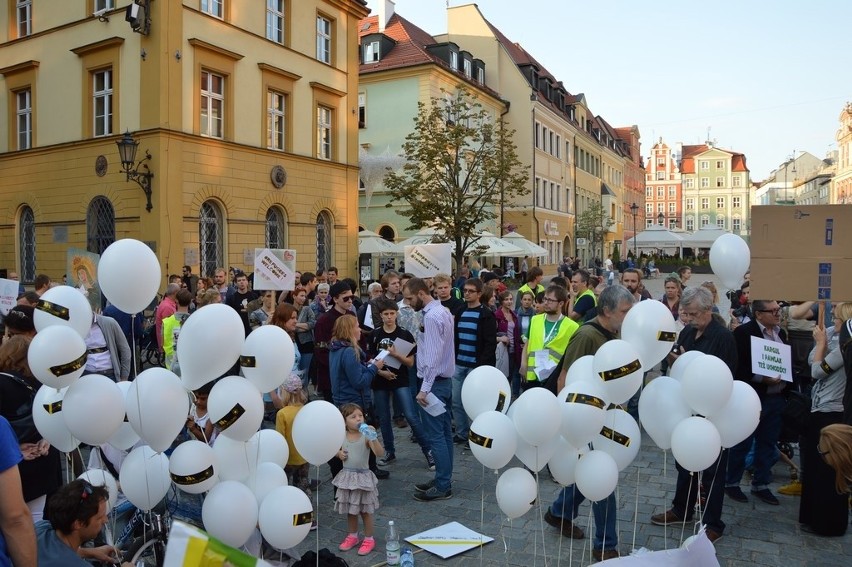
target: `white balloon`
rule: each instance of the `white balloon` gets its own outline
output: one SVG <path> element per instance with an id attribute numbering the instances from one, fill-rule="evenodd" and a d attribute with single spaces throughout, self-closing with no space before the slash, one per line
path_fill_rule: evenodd
<path id="1" fill-rule="evenodd" d="M 135 314 L 143 311 L 156 296 L 160 285 L 162 274 L 159 261 L 149 246 L 137 240 L 131 239 L 123 239 L 113 242 L 101 255 L 98 265 L 98 279 L 101 290 L 109 302 L 125 313 Z"/>
<path id="2" fill-rule="evenodd" d="M 730 448 L 744 440 L 756 430 L 760 419 L 761 405 L 760 399 L 754 389 L 747 383 L 740 381 L 734 381 L 731 395 L 728 403 L 717 412 L 707 417 L 715 425 L 720 435 L 722 448 Z"/>
<path id="3" fill-rule="evenodd" d="M 734 289 L 739 288 L 750 265 L 750 251 L 747 243 L 741 237 L 734 234 L 727 233 L 720 236 L 713 242 L 710 251 L 710 264 L 713 271 L 721 280 L 726 289 Z"/>
<path id="4" fill-rule="evenodd" d="M 69 286 L 62 285 L 48 289 L 41 297 L 33 313 L 35 329 L 40 332 L 51 326 L 57 325 L 72 328 L 83 340 L 87 336 L 92 325 L 93 319 L 93 312 L 87 298 L 76 288 Z"/>
<path id="5" fill-rule="evenodd" d="M 677 424 L 693 414 L 683 395 L 681 383 L 673 378 L 666 376 L 660 376 L 650 381 L 643 390 L 639 400 L 639 413 L 641 422 L 645 430 L 658 447 L 664 450 L 670 449 L 672 433 Z"/>
<path id="6" fill-rule="evenodd" d="M 505 414 L 511 402 L 511 388 L 504 374 L 496 367 L 485 365 L 474 369 L 464 378 L 461 394 L 462 404 L 471 421 L 484 412 L 495 410 Z"/>
<path id="7" fill-rule="evenodd" d="M 512 418 L 519 436 L 531 445 L 539 446 L 545 443 L 558 433 L 561 423 L 561 411 L 560 404 L 553 393 L 544 388 L 532 388 L 521 394 L 512 405 L 514 409 Z"/>
<path id="8" fill-rule="evenodd" d="M 103 486 L 107 488 L 109 494 L 108 501 L 108 511 L 113 509 L 117 501 L 118 495 L 118 488 L 116 479 L 107 471 L 100 469 L 89 469 L 77 477 L 87 481 L 93 486 Z"/>
<path id="9" fill-rule="evenodd" d="M 686 401 L 695 412 L 705 416 L 713 414 L 721 410 L 730 398 L 733 387 L 733 378 L 730 368 L 720 358 L 710 355 L 705 356 L 691 363 L 683 370 L 681 381 L 683 396 Z"/>
<path id="10" fill-rule="evenodd" d="M 469 438 L 469 446 L 474 457 L 485 466 L 492 469 L 499 469 L 507 465 L 514 455 L 517 445 L 517 437 L 514 424 L 509 417 L 498 411 L 491 410 L 479 414 L 470 425 Z"/>
<path id="11" fill-rule="evenodd" d="M 158 452 L 168 449 L 185 425 L 190 407 L 189 397 L 180 380 L 174 373 L 163 368 L 155 367 L 141 372 L 133 382 L 128 392 L 126 403 L 127 418 L 135 432 L 153 449 Z"/>
<path id="12" fill-rule="evenodd" d="M 180 339 L 177 345 L 177 357 L 180 362 L 182 380 L 187 390 L 195 390 L 207 383 L 221 376 L 231 369 L 238 359 L 245 339 L 245 331 L 242 321 L 236 311 L 228 305 L 218 303 L 208 305 L 194 312 L 181 326 Z M 282 374 L 290 369 L 281 369 Z"/>
<path id="13" fill-rule="evenodd" d="M 649 369 L 653 367 L 667 356 L 671 350 L 677 336 L 677 329 L 676 322 L 666 305 L 659 301 L 641 301 L 631 307 L 624 319 L 621 330 L 621 338 L 633 345 L 639 355 L 643 368 Z"/>
<path id="14" fill-rule="evenodd" d="M 515 456 L 529 469 L 534 472 L 542 470 L 553 456 L 559 445 L 560 435 L 554 434 L 550 439 L 538 446 L 529 445 L 519 434 L 517 437 L 517 447 L 515 451 Z"/>
<path id="15" fill-rule="evenodd" d="M 124 399 L 122 406 L 125 412 L 125 416 L 121 425 L 117 432 L 108 440 L 109 444 L 119 450 L 126 450 L 136 444 L 140 439 L 138 435 L 133 429 L 126 415 L 126 401 L 127 395 L 132 385 L 132 382 L 126 381 L 117 382 L 117 385 L 122 392 Z"/>
<path id="16" fill-rule="evenodd" d="M 603 451 L 613 457 L 620 471 L 624 470 L 636 457 L 641 446 L 641 435 L 638 423 L 629 413 L 619 407 L 606 410 L 606 417 L 604 427 L 593 442 L 594 448 Z"/>
<path id="17" fill-rule="evenodd" d="M 75 439 L 67 427 L 62 409 L 63 405 L 63 399 L 67 391 L 67 387 L 60 390 L 44 385 L 37 391 L 33 404 L 33 418 L 35 426 L 44 439 L 60 451 L 67 453 L 76 449 L 79 444 L 79 440 Z"/>
<path id="18" fill-rule="evenodd" d="M 601 380 L 594 378 L 594 380 L 578 380 L 566 385 L 558 394 L 557 398 L 560 403 L 561 418 L 560 429 L 562 436 L 575 447 L 580 447 L 590 442 L 600 431 L 604 424 L 607 404 L 605 388 Z"/>
<path id="19" fill-rule="evenodd" d="M 562 486 L 567 486 L 575 483 L 575 476 L 576 466 L 580 457 L 580 451 L 572 445 L 561 436 L 556 439 L 556 449 L 548 464 L 549 471 L 555 480 Z"/>
<path id="20" fill-rule="evenodd" d="M 234 440 L 225 436 L 220 435 L 216 437 L 213 445 L 213 449 L 219 464 L 219 476 L 222 481 L 228 480 L 241 481 L 248 480 L 251 470 L 249 465 L 252 460 L 249 456 L 248 443 Z"/>
<path id="21" fill-rule="evenodd" d="M 205 530 L 228 545 L 235 547 L 241 547 L 248 541 L 257 524 L 258 518 L 258 503 L 253 493 L 247 486 L 235 481 L 222 481 L 215 485 L 206 496 L 202 508 L 202 518 Z"/>
<path id="22" fill-rule="evenodd" d="M 345 434 L 345 422 L 338 408 L 322 399 L 306 404 L 296 415 L 292 430 L 292 435 L 295 447 L 305 460 L 311 464 L 318 465 L 325 463 L 335 455 L 342 445 Z"/>
<path id="23" fill-rule="evenodd" d="M 535 480 L 529 472 L 522 468 L 515 467 L 508 469 L 501 474 L 496 484 L 496 496 L 498 505 L 505 515 L 511 519 L 518 518 L 527 512 L 535 504 L 537 489 Z"/>
<path id="24" fill-rule="evenodd" d="M 148 511 L 158 504 L 166 495 L 171 485 L 169 473 L 169 461 L 165 454 L 156 452 L 150 447 L 143 445 L 135 448 L 125 457 L 119 472 L 119 478 L 121 489 L 129 501 L 142 510 Z"/>
<path id="25" fill-rule="evenodd" d="M 579 358 L 572 363 L 568 369 L 566 374 L 565 385 L 571 384 L 578 381 L 600 382 L 600 377 L 596 375 L 593 367 L 594 355 L 586 355 Z"/>
<path id="26" fill-rule="evenodd" d="M 593 450 L 580 457 L 575 469 L 576 487 L 590 501 L 600 501 L 608 497 L 615 489 L 618 479 L 618 467 L 614 459 L 607 453 L 597 450 Z"/>
<path id="27" fill-rule="evenodd" d="M 246 485 L 253 491 L 257 501 L 261 505 L 266 496 L 273 490 L 279 487 L 288 485 L 286 473 L 282 467 L 276 463 L 264 462 L 259 464 L 253 474 L 251 474 Z"/>
<path id="28" fill-rule="evenodd" d="M 700 351 L 692 350 L 679 355 L 677 359 L 674 362 L 669 370 L 669 376 L 678 381 L 682 380 L 683 373 L 687 367 L 695 360 L 707 356 Z"/>
<path id="29" fill-rule="evenodd" d="M 601 346 L 594 355 L 593 367 L 595 372 L 603 381 L 608 401 L 615 404 L 620 404 L 629 400 L 636 392 L 642 384 L 643 371 L 639 355 L 633 345 L 623 340 L 609 340 Z"/>
<path id="30" fill-rule="evenodd" d="M 302 542 L 309 533 L 314 514 L 310 500 L 304 492 L 292 486 L 283 486 L 274 489 L 267 494 L 260 506 L 258 521 L 261 533 L 266 540 L 274 547 L 280 550 L 292 548 Z"/>
<path id="31" fill-rule="evenodd" d="M 289 457 L 289 447 L 285 438 L 274 429 L 261 429 L 246 442 L 237 441 L 222 435 L 217 436 L 213 449 L 217 456 L 220 480 L 229 480 L 246 481 L 252 476 L 260 464 L 266 462 L 274 463 L 281 467 L 285 466 Z"/>
<path id="32" fill-rule="evenodd" d="M 262 393 L 269 392 L 279 387 L 289 374 L 288 370 L 293 367 L 295 358 L 295 349 L 292 340 L 285 330 L 275 325 L 263 325 L 250 333 L 245 339 L 241 352 L 240 360 L 242 375 Z"/>
<path id="33" fill-rule="evenodd" d="M 678 463 L 687 470 L 693 472 L 702 471 L 713 465 L 721 451 L 721 439 L 718 431 L 713 423 L 703 417 L 693 416 L 684 420 L 675 427 L 672 436 L 672 453 Z"/>
<path id="34" fill-rule="evenodd" d="M 253 384 L 244 378 L 236 376 L 228 376 L 218 381 L 211 389 L 208 400 L 208 412 L 211 421 L 215 423 L 219 429 L 219 434 L 241 441 L 246 441 L 258 431 L 263 420 L 264 406 L 262 395 Z"/>
<path id="35" fill-rule="evenodd" d="M 87 348 L 85 342 L 75 330 L 69 327 L 58 325 L 53 325 L 37 333 L 31 342 L 27 353 L 28 363 L 33 374 L 42 384 L 58 389 L 67 387 L 84 373 L 87 356 Z"/>
<path id="36" fill-rule="evenodd" d="M 275 463 L 282 467 L 286 466 L 289 458 L 289 446 L 285 437 L 274 429 L 262 429 L 251 437 L 247 443 L 248 453 L 254 463 L 270 462 Z"/>
<path id="37" fill-rule="evenodd" d="M 68 388 L 63 401 L 63 414 L 69 430 L 73 436 L 82 442 L 95 446 L 105 443 L 118 431 L 124 420 L 124 395 L 114 381 L 109 378 L 95 374 L 90 374 L 81 377 Z"/>
<path id="38" fill-rule="evenodd" d="M 171 479 L 180 490 L 192 494 L 199 494 L 209 490 L 218 483 L 219 479 L 217 471 L 218 467 L 215 454 L 212 448 L 201 440 L 191 440 L 180 444 L 174 450 L 169 459 L 169 470 Z"/>

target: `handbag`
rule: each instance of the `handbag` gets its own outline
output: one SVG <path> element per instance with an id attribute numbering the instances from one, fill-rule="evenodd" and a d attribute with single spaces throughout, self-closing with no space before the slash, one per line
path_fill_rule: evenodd
<path id="1" fill-rule="evenodd" d="M 14 432 L 19 443 L 33 443 L 38 441 L 42 438 L 34 422 L 33 413 L 33 404 L 36 392 L 34 388 L 19 376 L 5 372 L 0 372 L 0 375 L 7 376 L 28 390 L 30 395 L 28 400 L 24 403 L 16 410 L 14 415 L 5 416 L 11 425 Z"/>
<path id="2" fill-rule="evenodd" d="M 794 390 L 787 391 L 786 403 L 782 411 L 782 420 L 784 427 L 791 435 L 803 435 L 811 411 L 812 401 L 810 396 L 801 392 Z"/>

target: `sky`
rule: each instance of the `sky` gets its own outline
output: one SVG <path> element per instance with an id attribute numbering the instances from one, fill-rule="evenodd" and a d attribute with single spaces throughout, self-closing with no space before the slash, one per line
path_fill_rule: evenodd
<path id="1" fill-rule="evenodd" d="M 647 159 L 652 145 L 661 138 L 668 144 L 699 144 L 709 139 L 720 147 L 745 154 L 752 181 L 762 180 L 789 158 L 805 150 L 822 159 L 834 149 L 841 110 L 852 98 L 852 45 L 847 27 L 852 19 L 852 3 L 845 0 L 761 0 L 669 1 L 601 0 L 583 3 L 572 0 L 481 0 L 476 3 L 485 17 L 515 43 L 519 43 L 574 94 L 584 93 L 591 111 L 616 127 L 638 124 L 642 138 L 642 155 Z M 433 36 L 446 33 L 446 0 L 397 0 L 395 11 Z M 472 3 L 464 0 L 449 0 L 450 7 Z M 381 0 L 367 0 L 373 12 Z"/>

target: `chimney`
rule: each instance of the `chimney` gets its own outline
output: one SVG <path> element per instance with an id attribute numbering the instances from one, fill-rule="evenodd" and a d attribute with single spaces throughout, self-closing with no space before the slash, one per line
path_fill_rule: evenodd
<path id="1" fill-rule="evenodd" d="M 380 33 L 384 32 L 387 23 L 394 13 L 395 3 L 393 0 L 379 0 L 378 11 L 377 9 L 378 29 Z"/>

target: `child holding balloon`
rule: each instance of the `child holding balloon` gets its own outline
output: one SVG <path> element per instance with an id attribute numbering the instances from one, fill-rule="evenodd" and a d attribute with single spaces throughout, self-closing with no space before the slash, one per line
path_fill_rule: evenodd
<path id="1" fill-rule="evenodd" d="M 289 456 L 284 470 L 287 475 L 290 485 L 299 488 L 311 499 L 311 494 L 309 472 L 309 465 L 297 450 L 292 434 L 292 428 L 298 413 L 308 401 L 307 396 L 302 387 L 302 379 L 300 375 L 294 372 L 287 377 L 281 387 L 281 398 L 282 408 L 277 412 L 275 429 L 286 439 L 289 447 Z M 316 527 L 315 521 L 311 529 Z"/>
<path id="2" fill-rule="evenodd" d="M 365 423 L 363 411 L 359 405 L 353 403 L 343 404 L 340 409 L 345 421 L 346 433 L 343 444 L 336 456 L 343 462 L 343 468 L 335 477 L 332 482 L 336 488 L 335 511 L 347 515 L 348 534 L 338 548 L 342 551 L 348 551 L 360 543 L 358 554 L 363 556 L 372 552 L 375 546 L 373 516 L 379 505 L 377 476 L 368 468 L 369 453 L 373 452 L 378 458 L 384 456 L 385 452 L 374 428 Z M 362 542 L 358 536 L 358 518 L 359 514 L 364 524 L 364 538 Z"/>

